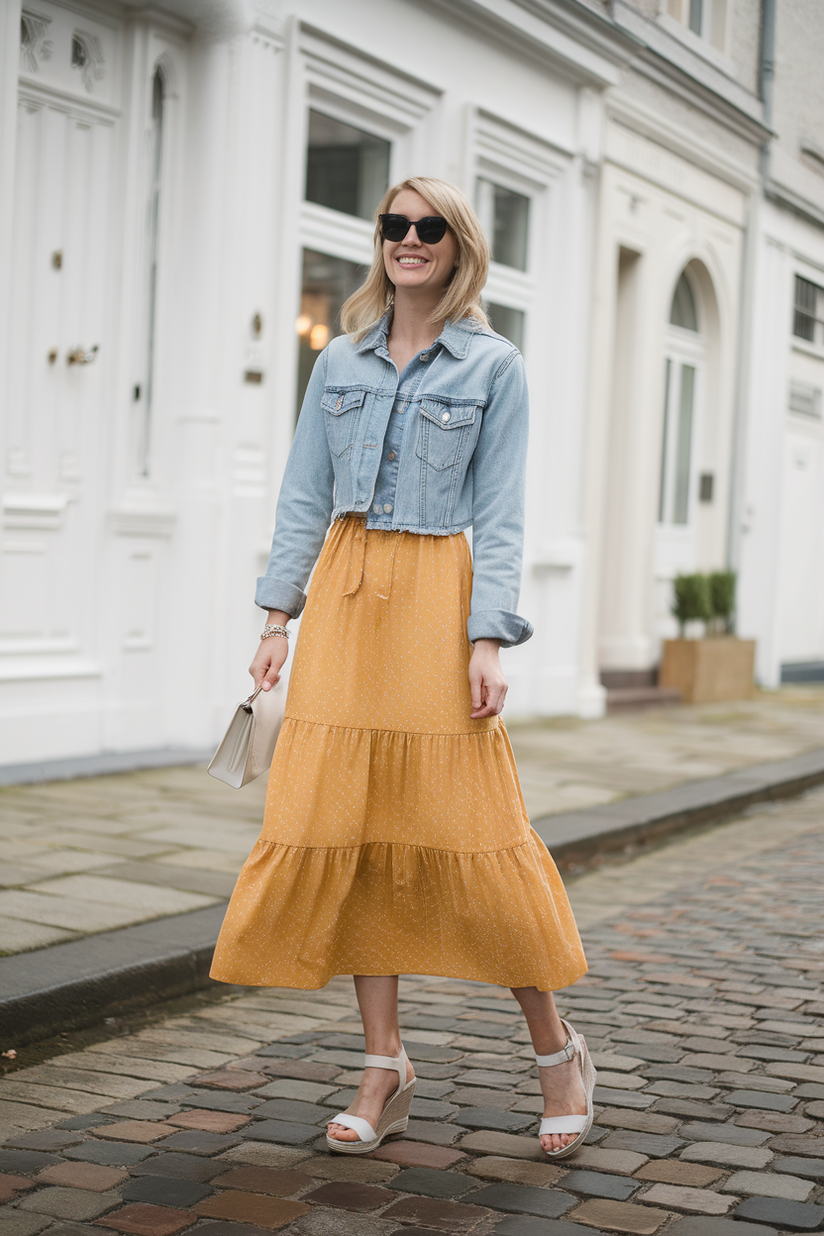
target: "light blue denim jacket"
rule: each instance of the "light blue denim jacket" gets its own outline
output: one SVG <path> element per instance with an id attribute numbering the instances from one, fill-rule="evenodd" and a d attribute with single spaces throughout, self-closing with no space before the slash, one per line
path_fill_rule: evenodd
<path id="1" fill-rule="evenodd" d="M 531 624 L 516 613 L 522 560 L 525 464 L 528 428 L 528 396 L 522 356 L 512 344 L 472 318 L 446 324 L 437 341 L 413 361 L 428 366 L 406 408 L 391 529 L 446 536 L 473 526 L 473 580 L 468 639 L 497 638 L 505 648 L 522 643 L 534 633 Z M 318 357 L 305 396 L 277 503 L 275 532 L 265 576 L 259 578 L 255 601 L 261 608 L 282 610 L 297 618 L 307 601 L 304 589 L 332 519 L 371 508 L 387 425 L 397 396 L 399 374 L 387 350 L 388 314 L 357 345 L 347 336 L 336 337 Z"/>

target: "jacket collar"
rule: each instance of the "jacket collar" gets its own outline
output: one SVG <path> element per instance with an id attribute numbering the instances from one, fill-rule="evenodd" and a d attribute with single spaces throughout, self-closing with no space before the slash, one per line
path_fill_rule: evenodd
<path id="1" fill-rule="evenodd" d="M 474 318 L 465 318 L 455 322 L 447 321 L 441 333 L 433 346 L 443 345 L 456 359 L 463 359 L 467 356 L 473 335 L 477 333 L 480 326 Z M 355 351 L 360 354 L 368 350 L 377 350 L 386 346 L 392 310 L 388 310 L 359 343 L 355 345 Z"/>

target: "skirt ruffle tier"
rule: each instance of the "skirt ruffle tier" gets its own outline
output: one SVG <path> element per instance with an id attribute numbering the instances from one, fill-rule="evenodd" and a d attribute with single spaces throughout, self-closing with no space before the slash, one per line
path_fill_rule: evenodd
<path id="1" fill-rule="evenodd" d="M 463 533 L 446 537 L 367 530 L 364 519 L 352 516 L 335 523 L 319 556 L 297 642 L 283 725 L 271 767 L 262 833 L 240 874 L 216 948 L 211 977 L 238 984 L 319 989 L 335 974 L 432 974 L 550 990 L 569 985 L 586 971 L 585 957 L 563 885 L 549 853 L 529 825 L 506 728 L 498 717 L 472 721 L 467 671 L 471 648 L 465 635 L 472 579 L 469 548 Z"/>

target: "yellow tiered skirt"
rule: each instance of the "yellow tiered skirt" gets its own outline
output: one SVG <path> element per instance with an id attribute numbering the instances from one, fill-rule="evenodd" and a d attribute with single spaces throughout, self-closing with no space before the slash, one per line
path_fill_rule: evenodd
<path id="1" fill-rule="evenodd" d="M 465 535 L 435 536 L 367 529 L 363 517 L 349 516 L 333 524 L 317 563 L 297 640 L 283 724 L 271 766 L 262 832 L 237 881 L 218 941 L 211 973 L 216 980 L 245 985 L 320 988 L 334 975 L 431 974 L 549 990 L 567 986 L 587 971 L 583 951 L 564 887 L 544 844 L 530 828 L 506 729 L 498 716 L 472 721 L 467 669 L 471 650 L 466 633 L 472 578 L 470 550 Z"/>

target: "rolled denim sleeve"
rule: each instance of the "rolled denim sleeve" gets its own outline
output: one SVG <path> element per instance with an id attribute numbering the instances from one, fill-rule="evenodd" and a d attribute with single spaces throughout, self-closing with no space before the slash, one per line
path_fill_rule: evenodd
<path id="1" fill-rule="evenodd" d="M 499 639 L 502 647 L 510 647 L 525 642 L 533 633 L 533 625 L 515 612 L 519 595 L 523 544 L 526 453 L 528 433 L 528 394 L 523 360 L 517 351 L 513 351 L 496 374 L 483 415 L 481 430 L 473 457 L 473 580 L 470 615 L 467 628 L 470 641 L 485 638 Z"/>
<path id="2" fill-rule="evenodd" d="M 294 618 L 299 616 L 306 603 L 305 587 L 326 536 L 333 508 L 334 472 L 323 420 L 321 401 L 325 384 L 328 358 L 325 349 L 316 362 L 304 398 L 294 438 L 284 473 L 277 504 L 274 536 L 265 575 L 258 578 L 255 602 L 260 608 L 282 610 Z"/>

